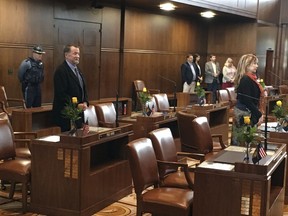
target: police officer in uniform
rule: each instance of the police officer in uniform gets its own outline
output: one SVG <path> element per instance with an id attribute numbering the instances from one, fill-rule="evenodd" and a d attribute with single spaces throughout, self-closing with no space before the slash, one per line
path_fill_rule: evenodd
<path id="1" fill-rule="evenodd" d="M 22 85 L 22 90 L 23 96 L 25 100 L 26 106 L 27 108 L 36 107 L 40 107 L 41 105 L 41 88 L 40 83 L 43 82 L 44 78 L 44 66 L 42 60 L 42 54 L 45 54 L 41 46 L 35 46 L 32 50 L 32 57 L 28 57 L 27 59 L 23 60 L 19 68 L 18 75 L 18 77 Z"/>

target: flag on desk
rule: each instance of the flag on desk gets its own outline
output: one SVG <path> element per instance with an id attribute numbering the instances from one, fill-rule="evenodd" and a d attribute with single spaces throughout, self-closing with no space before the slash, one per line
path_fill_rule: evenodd
<path id="1" fill-rule="evenodd" d="M 258 162 L 268 154 L 266 153 L 264 148 L 261 143 L 259 143 L 256 148 L 252 156 L 252 160 L 255 165 L 257 162 L 260 163 Z"/>

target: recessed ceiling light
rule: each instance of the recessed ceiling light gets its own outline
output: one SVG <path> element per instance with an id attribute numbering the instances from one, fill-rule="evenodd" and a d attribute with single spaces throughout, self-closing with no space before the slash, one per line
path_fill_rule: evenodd
<path id="1" fill-rule="evenodd" d="M 164 4 L 160 4 L 160 9 L 168 11 L 175 10 L 176 6 L 171 3 L 162 3 Z"/>
<path id="2" fill-rule="evenodd" d="M 208 18 L 213 18 L 216 14 L 214 12 L 210 11 L 204 11 L 206 12 L 202 12 L 199 14 L 203 17 Z"/>

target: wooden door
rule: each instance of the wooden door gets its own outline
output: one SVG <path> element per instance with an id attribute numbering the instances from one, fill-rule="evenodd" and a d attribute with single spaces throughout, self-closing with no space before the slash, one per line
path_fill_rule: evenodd
<path id="1" fill-rule="evenodd" d="M 101 30 L 101 26 L 99 23 L 85 22 L 66 20 L 55 19 L 54 30 L 54 68 L 56 69 L 64 60 L 64 56 L 63 49 L 66 44 L 75 44 L 80 46 L 80 60 L 79 67 L 84 75 L 86 83 L 89 100 L 94 100 L 99 99 L 100 91 L 99 76 L 100 78 L 100 68 Z"/>

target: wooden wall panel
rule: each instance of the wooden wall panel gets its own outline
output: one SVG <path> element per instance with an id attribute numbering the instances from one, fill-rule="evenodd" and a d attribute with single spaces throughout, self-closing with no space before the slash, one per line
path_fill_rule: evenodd
<path id="1" fill-rule="evenodd" d="M 214 53 L 217 57 L 217 60 L 220 64 L 221 68 L 222 68 L 227 58 L 230 57 L 234 60 L 235 67 L 236 66 L 240 57 L 244 54 L 251 53 L 256 53 L 257 37 L 257 23 L 237 23 L 235 26 L 235 23 L 231 23 L 227 22 L 228 23 L 213 23 L 209 28 L 208 38 L 207 61 L 209 60 L 209 55 Z"/>
<path id="2" fill-rule="evenodd" d="M 280 20 L 280 13 L 279 13 L 281 5 L 281 0 L 269 0 L 271 1 L 263 0 L 259 0 L 258 13 L 258 20 L 271 23 L 278 24 Z"/>
<path id="3" fill-rule="evenodd" d="M 101 73 L 99 78 L 100 80 L 100 98 L 111 97 L 115 97 L 116 94 L 119 77 L 119 52 L 116 50 L 110 50 L 112 49 L 108 50 L 102 51 L 101 58 Z M 119 95 L 123 96 L 121 93 L 123 89 L 128 89 L 129 87 L 125 85 L 121 84 Z"/>

